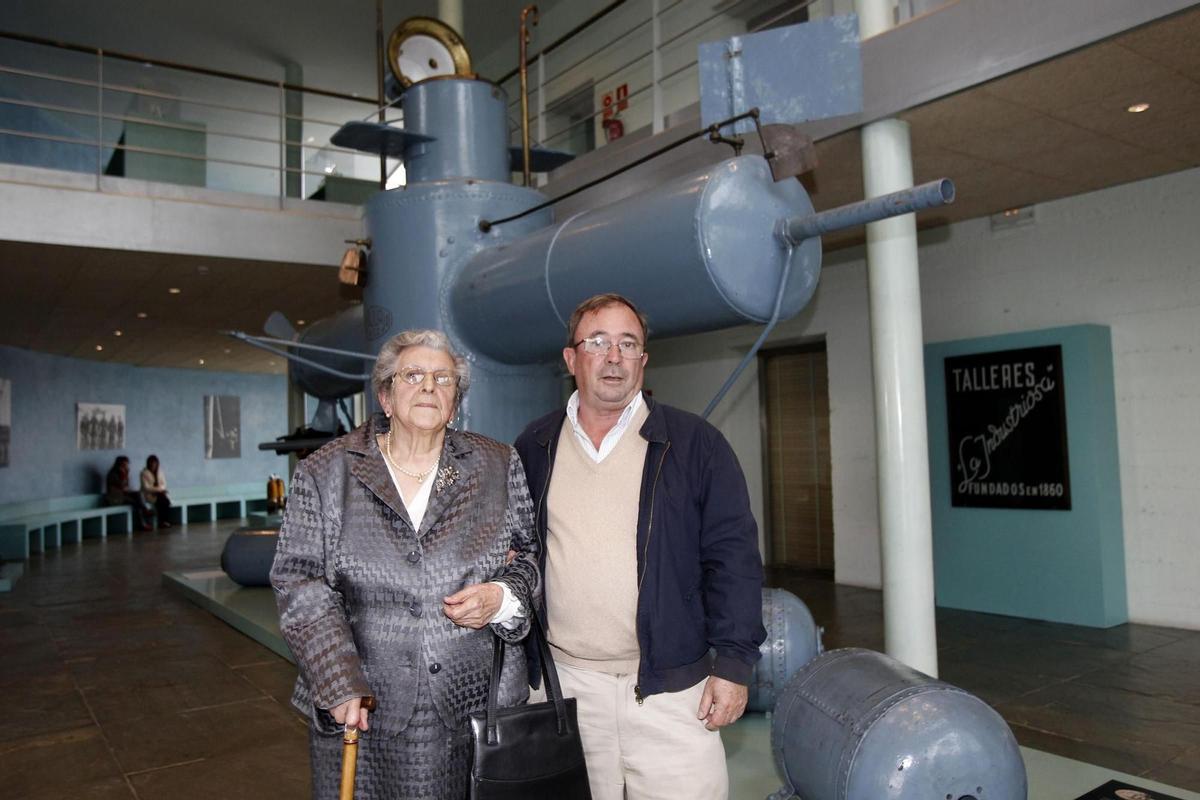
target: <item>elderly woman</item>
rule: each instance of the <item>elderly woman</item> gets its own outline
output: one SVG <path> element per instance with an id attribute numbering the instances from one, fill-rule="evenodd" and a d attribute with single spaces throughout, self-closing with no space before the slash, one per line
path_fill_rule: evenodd
<path id="1" fill-rule="evenodd" d="M 360 728 L 356 797 L 464 799 L 469 782 L 470 739 L 468 715 L 486 705 L 494 634 L 512 642 L 524 639 L 530 625 L 526 611 L 541 594 L 531 503 L 520 461 L 511 447 L 481 436 L 448 428 L 469 385 L 469 366 L 440 331 L 417 330 L 400 333 L 383 345 L 371 381 L 383 411 L 359 428 L 327 445 L 301 462 L 294 476 L 271 576 L 281 615 L 281 630 L 301 669 L 292 702 L 309 718 L 314 798 L 337 797 L 343 725 Z M 528 693 L 523 647 L 508 647 L 500 701 L 507 705 L 524 702 Z M 369 714 L 360 703 L 367 695 L 376 698 L 377 709 Z"/>

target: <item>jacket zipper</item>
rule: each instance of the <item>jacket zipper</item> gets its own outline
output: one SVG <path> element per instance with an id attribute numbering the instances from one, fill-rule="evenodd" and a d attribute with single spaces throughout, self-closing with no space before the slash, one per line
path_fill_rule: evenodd
<path id="1" fill-rule="evenodd" d="M 652 491 L 650 499 L 650 509 L 648 519 L 646 539 L 643 550 L 642 571 L 638 581 L 638 592 L 640 596 L 643 581 L 648 562 L 648 548 L 653 525 L 654 501 L 662 467 L 672 443 L 668 440 L 657 467 L 652 485 Z M 640 683 L 634 686 L 635 700 L 640 707 L 644 702 L 644 697 L 641 692 Z M 640 642 L 640 626 L 635 616 L 635 630 Z"/>
<path id="2" fill-rule="evenodd" d="M 545 506 L 547 500 L 548 490 L 553 468 L 554 457 L 551 451 L 551 444 L 548 442 L 545 446 L 547 457 L 547 472 L 544 483 L 543 490 L 539 499 L 538 513 L 538 517 L 535 521 L 535 526 L 538 530 L 542 551 L 542 558 L 545 559 L 545 551 L 547 538 L 545 529 L 546 523 L 543 523 Z"/>

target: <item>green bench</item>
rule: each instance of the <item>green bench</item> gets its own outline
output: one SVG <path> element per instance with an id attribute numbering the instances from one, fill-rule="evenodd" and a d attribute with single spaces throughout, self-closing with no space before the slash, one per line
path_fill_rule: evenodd
<path id="1" fill-rule="evenodd" d="M 105 538 L 111 533 L 131 534 L 133 530 L 133 508 L 129 506 L 103 506 L 99 495 L 83 495 L 70 497 L 41 499 L 0 505 L 0 560 L 28 560 L 31 553 L 42 552 L 87 538 Z M 170 521 L 177 524 L 226 518 L 243 518 L 251 511 L 266 510 L 266 486 L 260 482 L 203 487 L 173 488 L 169 490 L 172 505 Z"/>
<path id="2" fill-rule="evenodd" d="M 0 507 L 0 560 L 27 560 L 32 552 L 41 552 L 87 538 L 104 538 L 110 533 L 131 533 L 133 529 L 131 506 L 103 506 L 99 495 L 82 495 L 11 503 Z"/>
<path id="3" fill-rule="evenodd" d="M 252 511 L 265 511 L 267 506 L 266 493 L 266 481 L 210 487 L 168 488 L 168 495 L 172 504 L 170 522 L 177 524 L 202 521 L 213 521 L 225 518 L 244 518 Z"/>

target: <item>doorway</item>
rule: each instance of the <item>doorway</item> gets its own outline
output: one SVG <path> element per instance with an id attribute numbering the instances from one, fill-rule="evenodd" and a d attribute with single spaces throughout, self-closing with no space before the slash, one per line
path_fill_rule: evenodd
<path id="1" fill-rule="evenodd" d="M 834 569 L 833 519 L 832 515 L 827 357 L 825 342 L 769 350 L 759 356 L 760 395 L 762 399 L 763 441 L 766 481 L 768 562 L 771 566 L 817 573 L 832 578 Z"/>

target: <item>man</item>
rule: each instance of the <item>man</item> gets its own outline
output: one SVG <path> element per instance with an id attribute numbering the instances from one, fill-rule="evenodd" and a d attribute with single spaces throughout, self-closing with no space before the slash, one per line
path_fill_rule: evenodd
<path id="1" fill-rule="evenodd" d="M 531 423 L 516 442 L 535 503 L 545 582 L 545 623 L 565 695 L 575 696 L 594 800 L 705 798 L 720 799 L 728 796 L 728 777 L 718 729 L 739 719 L 747 703 L 747 688 L 765 633 L 761 618 L 762 565 L 744 477 L 729 444 L 715 428 L 696 416 L 656 402 L 642 394 L 646 321 L 631 301 L 613 293 L 586 299 L 572 314 L 563 358 L 578 388 L 565 407 Z M 535 663 L 530 676 L 540 681 Z"/>

